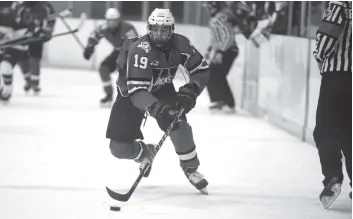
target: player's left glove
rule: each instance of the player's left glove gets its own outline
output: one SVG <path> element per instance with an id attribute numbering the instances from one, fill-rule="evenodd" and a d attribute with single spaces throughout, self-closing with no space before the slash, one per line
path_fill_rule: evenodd
<path id="1" fill-rule="evenodd" d="M 195 107 L 196 103 L 197 96 L 198 96 L 194 89 L 194 87 L 195 85 L 188 83 L 190 84 L 185 84 L 184 86 L 180 87 L 179 92 L 178 90 L 177 97 L 176 108 L 179 109 L 183 108 L 184 110 L 184 114 L 186 114 L 192 110 Z"/>
<path id="2" fill-rule="evenodd" d="M 40 33 L 39 37 L 40 41 L 44 42 L 48 42 L 52 37 L 52 33 L 51 32 L 43 31 L 44 32 Z"/>
<path id="3" fill-rule="evenodd" d="M 86 48 L 85 46 L 84 53 L 83 55 L 86 60 L 89 60 L 94 52 L 94 46 L 88 45 Z"/>

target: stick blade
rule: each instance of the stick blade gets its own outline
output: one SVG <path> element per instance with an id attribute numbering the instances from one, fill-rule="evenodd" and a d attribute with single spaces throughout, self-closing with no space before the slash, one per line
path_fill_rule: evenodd
<path id="1" fill-rule="evenodd" d="M 115 192 L 107 187 L 106 188 L 107 192 L 109 196 L 115 200 L 119 201 L 124 202 L 128 201 L 131 195 L 129 193 L 125 194 L 120 194 Z"/>

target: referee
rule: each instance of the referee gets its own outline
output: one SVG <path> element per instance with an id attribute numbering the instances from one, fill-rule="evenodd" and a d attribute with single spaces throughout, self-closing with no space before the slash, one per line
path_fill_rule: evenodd
<path id="1" fill-rule="evenodd" d="M 203 5 L 209 10 L 211 17 L 209 24 L 211 31 L 211 44 L 205 57 L 206 59 L 210 59 L 210 63 L 209 67 L 210 71 L 210 78 L 207 87 L 211 102 L 209 109 L 212 110 L 220 110 L 227 113 L 235 113 L 235 101 L 231 89 L 227 80 L 227 76 L 234 62 L 238 55 L 238 47 L 235 40 L 234 25 L 231 21 L 231 15 L 227 12 L 223 10 L 226 6 L 224 2 L 210 1 Z"/>
<path id="2" fill-rule="evenodd" d="M 346 168 L 350 180 L 352 180 L 352 106 L 352 30 L 351 18 L 352 16 L 351 2 L 345 1 L 339 1 L 335 2 L 331 1 L 328 6 L 324 14 L 316 35 L 316 47 L 314 52 L 314 56 L 318 63 L 322 77 L 319 97 L 316 115 L 316 125 L 313 135 L 319 154 L 322 169 L 324 189 L 319 197 L 325 208 L 328 208 L 340 194 L 343 179 L 342 162 L 342 152 L 344 156 Z"/>

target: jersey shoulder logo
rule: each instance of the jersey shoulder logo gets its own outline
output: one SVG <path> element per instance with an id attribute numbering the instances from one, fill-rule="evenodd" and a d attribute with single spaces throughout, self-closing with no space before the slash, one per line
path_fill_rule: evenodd
<path id="1" fill-rule="evenodd" d="M 151 45 L 146 41 L 142 41 L 137 47 L 141 48 L 142 49 L 147 53 L 149 53 L 151 50 Z"/>

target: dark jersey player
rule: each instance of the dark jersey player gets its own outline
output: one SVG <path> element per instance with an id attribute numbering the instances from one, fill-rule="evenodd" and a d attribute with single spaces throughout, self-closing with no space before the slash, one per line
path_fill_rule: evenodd
<path id="1" fill-rule="evenodd" d="M 207 84 L 209 77 L 209 68 L 206 61 L 185 36 L 174 33 L 174 18 L 169 9 L 157 9 L 153 11 L 148 20 L 147 27 L 148 34 L 141 37 L 126 40 L 117 61 L 117 66 L 119 71 L 118 88 L 118 94 L 111 112 L 106 135 L 110 140 L 111 154 L 120 159 L 132 159 L 141 164 L 140 168 L 144 167 L 147 163 L 152 164 L 155 154 L 154 145 L 144 143 L 142 134 L 140 128 L 145 112 L 156 119 L 159 126 L 164 131 L 168 128 L 175 116 L 175 111 L 181 108 L 185 109 L 185 113 L 170 134 L 171 140 L 179 157 L 181 167 L 191 184 L 201 191 L 206 192 L 207 181 L 197 170 L 199 166 L 199 160 L 197 155 L 191 127 L 187 122 L 185 115 L 195 106 L 196 100 Z M 185 66 L 191 80 L 184 85 L 176 93 L 173 83 L 174 78 L 179 65 Z M 150 175 L 148 170 L 144 177 Z"/>
<path id="2" fill-rule="evenodd" d="M 16 64 L 21 60 L 25 58 L 28 50 L 28 45 L 19 45 L 17 44 L 0 50 L 0 72 L 1 76 L 0 85 L 0 100 L 5 102 L 9 101 L 12 95 L 13 85 L 13 69 Z M 16 19 L 16 14 L 18 10 L 17 3 L 10 4 L 9 2 L 2 2 L 0 5 L 0 40 L 2 41 L 26 38 L 27 37 L 34 37 L 36 33 L 34 29 L 25 22 L 21 20 Z"/>
<path id="3" fill-rule="evenodd" d="M 40 85 L 41 63 L 44 43 L 50 41 L 54 28 L 55 22 L 55 18 L 49 18 L 54 15 L 55 11 L 53 7 L 50 2 L 44 1 L 25 1 L 17 3 L 16 9 L 16 21 L 24 23 L 34 30 L 37 36 L 42 39 L 37 41 L 29 44 L 28 52 L 26 58 L 20 61 L 19 64 L 23 73 L 26 82 L 24 88 L 25 92 L 27 92 L 32 89 L 36 95 L 41 91 Z"/>
<path id="4" fill-rule="evenodd" d="M 88 39 L 88 43 L 84 51 L 84 58 L 88 60 L 90 59 L 94 51 L 95 46 L 97 45 L 102 38 L 105 38 L 114 48 L 110 55 L 104 59 L 99 68 L 99 72 L 101 79 L 103 83 L 103 88 L 106 94 L 106 96 L 100 100 L 102 105 L 109 104 L 113 101 L 113 88 L 111 80 L 110 74 L 115 71 L 116 67 L 116 62 L 124 40 L 128 38 L 136 37 L 138 35 L 136 30 L 133 25 L 123 20 L 121 20 L 119 11 L 115 8 L 109 8 L 106 12 L 105 16 L 106 22 L 96 28 Z"/>

